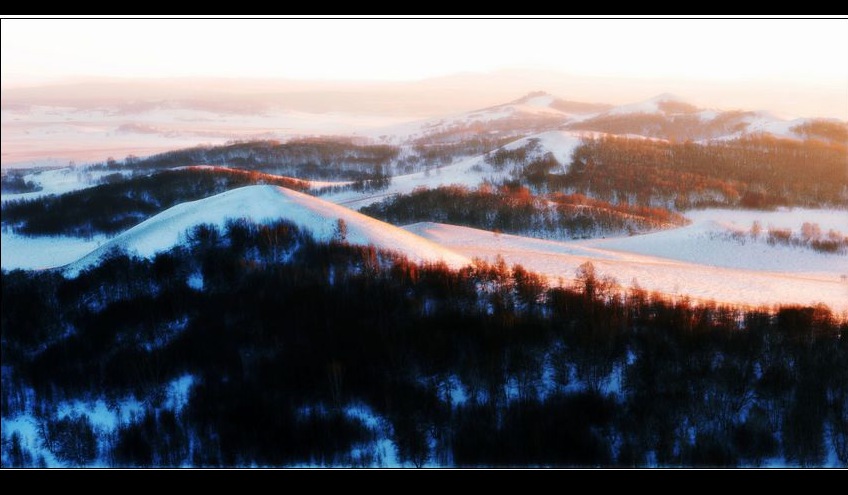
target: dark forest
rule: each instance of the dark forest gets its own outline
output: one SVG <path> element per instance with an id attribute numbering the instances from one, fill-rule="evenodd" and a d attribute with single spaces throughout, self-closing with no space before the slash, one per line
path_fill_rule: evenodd
<path id="1" fill-rule="evenodd" d="M 518 266 L 481 263 L 456 271 L 439 264 L 416 265 L 389 252 L 336 242 L 316 243 L 308 233 L 285 221 L 266 226 L 235 220 L 222 231 L 203 225 L 190 232 L 188 245 L 143 261 L 118 253 L 72 280 L 56 272 L 2 272 L 2 416 L 32 411 L 41 448 L 66 465 L 151 466 L 443 465 L 448 466 L 757 466 L 774 462 L 808 466 L 848 461 L 848 324 L 824 307 L 740 308 L 665 297 L 636 288 L 621 293 L 613 280 L 596 276 L 590 263 L 581 267 L 573 284 L 549 288 L 540 277 Z M 62 402 L 102 400 L 114 408 L 129 398 L 142 405 L 140 412 L 108 433 L 92 425 L 85 415 L 57 413 Z M 48 461 L 23 446 L 19 435 L 3 435 L 3 466 L 42 465 Z M 186 375 L 193 377 L 185 404 L 177 408 L 169 398 L 166 384 Z"/>

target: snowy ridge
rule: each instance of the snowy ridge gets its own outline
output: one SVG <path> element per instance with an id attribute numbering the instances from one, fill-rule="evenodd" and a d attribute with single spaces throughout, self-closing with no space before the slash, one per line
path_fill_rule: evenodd
<path id="1" fill-rule="evenodd" d="M 737 139 L 750 134 L 766 134 L 780 138 L 800 140 L 804 137 L 793 130 L 796 126 L 822 119 L 806 118 L 796 118 L 792 120 L 778 116 L 768 111 L 752 111 L 708 109 L 699 108 L 677 96 L 669 93 L 664 93 L 649 99 L 635 103 L 618 106 L 606 112 L 591 116 L 603 121 L 606 117 L 619 118 L 631 116 L 635 117 L 647 115 L 664 118 L 671 124 L 676 117 L 696 117 L 704 127 L 705 136 L 696 142 L 703 143 L 715 140 L 719 141 Z M 577 118 L 574 124 L 585 119 Z M 837 119 L 829 119 L 836 123 L 841 122 Z"/>
<path id="2" fill-rule="evenodd" d="M 795 127 L 810 121 L 812 119 L 802 118 L 791 120 L 784 120 L 779 118 L 768 112 L 755 112 L 752 116 L 746 117 L 745 122 L 747 123 L 746 134 L 759 133 L 771 134 L 777 137 L 793 139 L 802 139 L 799 135 L 791 130 Z"/>
<path id="3" fill-rule="evenodd" d="M 560 100 L 554 96 L 546 93 L 532 93 L 519 99 L 503 104 L 462 113 L 450 115 L 444 117 L 404 123 L 381 128 L 367 130 L 363 135 L 374 137 L 391 137 L 393 142 L 398 142 L 415 137 L 447 131 L 452 128 L 468 126 L 474 124 L 489 124 L 499 121 L 515 121 L 518 128 L 527 124 L 521 120 L 552 122 L 555 126 L 558 123 L 564 123 L 577 116 L 593 114 L 595 112 L 568 112 L 555 108 L 555 104 Z"/>
<path id="4" fill-rule="evenodd" d="M 609 115 L 623 115 L 637 113 L 664 113 L 660 107 L 662 103 L 677 103 L 685 105 L 692 105 L 679 97 L 670 93 L 663 93 L 652 98 L 635 103 L 618 106 L 606 112 Z"/>
<path id="5" fill-rule="evenodd" d="M 767 134 L 778 138 L 800 140 L 804 138 L 791 129 L 815 119 L 801 118 L 790 120 L 782 119 L 766 111 L 757 111 L 755 112 L 747 112 L 732 121 L 742 128 L 736 131 L 710 138 L 698 140 L 699 145 L 715 141 L 725 141 L 737 139 L 750 135 Z M 721 112 L 703 111 L 698 114 L 703 122 L 707 123 L 722 116 Z"/>
<path id="6" fill-rule="evenodd" d="M 415 261 L 444 261 L 453 267 L 461 267 L 468 263 L 468 259 L 409 232 L 343 207 L 311 196 L 275 186 L 259 185 L 240 188 L 197 201 L 182 203 L 154 216 L 110 240 L 65 268 L 66 275 L 75 276 L 82 270 L 97 264 L 110 251 L 117 248 L 144 257 L 150 257 L 179 244 L 185 231 L 198 224 L 212 224 L 222 228 L 229 219 L 245 218 L 258 222 L 272 221 L 278 219 L 288 220 L 312 232 L 317 240 L 331 240 L 335 235 L 338 219 L 343 219 L 348 227 L 347 239 L 351 244 L 373 245 L 379 248 L 393 250 Z"/>
<path id="7" fill-rule="evenodd" d="M 823 302 L 836 312 L 848 312 L 848 280 L 841 277 L 848 274 L 848 257 L 802 252 L 789 248 L 750 245 L 752 252 L 738 260 L 738 247 L 731 241 L 713 241 L 717 246 L 708 246 L 704 251 L 716 248 L 718 254 L 705 262 L 696 260 L 703 238 L 692 233 L 708 228 L 709 221 L 701 221 L 690 227 L 626 238 L 569 242 L 542 240 L 438 223 L 417 223 L 404 228 L 462 254 L 492 262 L 500 255 L 508 265 L 520 264 L 529 270 L 547 276 L 551 283 L 571 283 L 579 266 L 588 261 L 593 263 L 599 276 L 612 276 L 625 288 L 637 282 L 640 287 L 674 297 L 688 297 L 694 301 L 714 301 L 745 306 L 788 304 L 812 305 Z M 790 272 L 781 269 L 779 264 L 799 256 L 800 260 Z M 745 267 L 743 263 L 759 260 L 753 267 Z M 776 260 L 770 262 L 770 256 L 777 256 Z M 722 249 L 721 242 L 728 244 Z"/>
<path id="8" fill-rule="evenodd" d="M 583 136 L 589 134 L 584 132 L 566 131 L 549 131 L 536 134 L 517 140 L 502 147 L 505 149 L 512 150 L 526 145 L 532 140 L 537 140 L 541 148 L 541 153 L 550 152 L 563 167 L 567 171 L 574 150 L 581 144 L 581 140 Z"/>
<path id="9" fill-rule="evenodd" d="M 548 108 L 555 102 L 555 97 L 549 94 L 545 93 L 532 96 L 529 95 L 521 100 L 523 104 L 532 107 L 541 107 Z"/>

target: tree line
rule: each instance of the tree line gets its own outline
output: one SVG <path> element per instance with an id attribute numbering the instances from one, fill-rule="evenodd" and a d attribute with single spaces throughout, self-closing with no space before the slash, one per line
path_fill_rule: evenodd
<path id="1" fill-rule="evenodd" d="M 749 120 L 757 117 L 755 112 L 731 111 L 723 112 L 708 120 L 702 120 L 695 107 L 681 102 L 659 102 L 658 107 L 664 113 L 639 113 L 603 115 L 568 124 L 569 129 L 594 131 L 618 135 L 636 135 L 680 142 L 711 139 L 736 133 L 743 134 L 747 129 Z"/>
<path id="2" fill-rule="evenodd" d="M 844 144 L 848 143 L 848 123 L 823 119 L 815 119 L 804 122 L 790 129 L 797 134 L 806 138 L 827 141 L 839 144 Z"/>
<path id="3" fill-rule="evenodd" d="M 316 180 L 371 180 L 383 175 L 390 175 L 392 164 L 400 152 L 398 147 L 381 144 L 363 144 L 349 138 L 304 138 L 281 142 L 272 140 L 256 141 L 240 141 L 217 146 L 204 145 L 161 153 L 143 158 L 130 156 L 122 162 L 111 160 L 97 166 L 108 170 L 126 168 L 143 170 L 164 169 L 193 165 L 217 165 Z"/>
<path id="4" fill-rule="evenodd" d="M 24 177 L 24 171 L 5 171 L 0 179 L 0 192 L 8 194 L 14 194 L 32 192 L 36 192 L 43 189 L 40 185 L 30 180 L 26 180 Z M 30 173 L 30 170 L 25 171 Z"/>
<path id="5" fill-rule="evenodd" d="M 607 201 L 620 201 L 647 206 L 658 206 L 683 210 L 691 208 L 722 206 L 765 209 L 781 206 L 843 206 L 848 204 L 848 171 L 845 160 L 848 153 L 847 145 L 808 140 L 803 142 L 764 136 L 751 136 L 732 141 L 703 144 L 666 142 L 608 136 L 596 139 L 586 139 L 573 153 L 571 167 L 566 175 L 553 177 L 557 182 L 550 187 L 588 195 Z"/>
<path id="6" fill-rule="evenodd" d="M 444 186 L 432 189 L 420 189 L 408 194 L 400 194 L 360 209 L 367 215 L 398 225 L 404 225 L 417 222 L 439 222 L 519 235 L 567 239 L 641 233 L 685 224 L 686 220 L 680 215 L 664 209 L 608 203 L 578 194 L 554 194 L 547 196 L 535 195 L 527 188 L 514 182 L 496 188 L 487 184 L 473 190 L 464 186 Z"/>

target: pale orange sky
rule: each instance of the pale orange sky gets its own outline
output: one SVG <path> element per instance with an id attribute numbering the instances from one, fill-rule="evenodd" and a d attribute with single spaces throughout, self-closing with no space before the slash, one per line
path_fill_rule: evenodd
<path id="1" fill-rule="evenodd" d="M 79 75 L 135 77 L 216 76 L 275 77 L 306 79 L 401 80 L 431 77 L 465 71 L 484 71 L 515 67 L 556 70 L 573 74 L 648 77 L 667 77 L 714 80 L 739 80 L 778 78 L 793 82 L 848 83 L 848 20 L 780 19 L 681 19 L 673 20 L 627 19 L 600 20 L 586 19 L 486 19 L 315 20 L 133 19 L 99 20 L 71 19 L 4 19 L 2 33 L 2 71 L 4 85 L 8 76 L 52 78 Z"/>
<path id="2" fill-rule="evenodd" d="M 724 108 L 768 109 L 787 116 L 848 117 L 848 19 L 542 19 L 402 19 L 396 20 L 332 19 L 234 19 L 109 19 L 3 19 L 0 70 L 3 89 L 95 77 L 146 78 L 222 77 L 338 81 L 411 81 L 460 73 L 487 73 L 504 69 L 520 69 L 532 74 L 556 74 L 576 77 L 578 82 L 569 86 L 562 77 L 543 77 L 515 87 L 548 90 L 570 99 L 625 103 L 670 90 L 696 103 Z"/>

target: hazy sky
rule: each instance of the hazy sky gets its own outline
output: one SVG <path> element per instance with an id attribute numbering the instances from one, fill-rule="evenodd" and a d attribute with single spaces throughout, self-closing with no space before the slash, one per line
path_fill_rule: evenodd
<path id="1" fill-rule="evenodd" d="M 490 84 L 481 88 L 479 76 L 469 87 L 455 87 L 458 111 L 518 98 L 522 91 L 546 90 L 568 99 L 624 104 L 670 91 L 698 105 L 723 109 L 766 109 L 786 118 L 805 116 L 848 118 L 848 19 L 311 19 L 2 19 L 1 81 L 3 89 L 97 78 L 196 78 L 219 77 L 244 80 L 310 81 L 306 89 L 317 90 L 315 81 L 403 83 L 456 74 L 480 74 Z M 502 70 L 518 69 L 521 76 L 510 85 Z M 225 91 L 238 91 L 231 81 Z M 444 84 L 463 84 L 454 78 Z M 469 97 L 480 92 L 480 102 Z"/>
<path id="2" fill-rule="evenodd" d="M 588 75 L 733 81 L 775 80 L 816 85 L 848 84 L 848 20 L 701 19 L 665 20 L 630 19 L 626 20 L 525 20 L 419 19 L 393 20 L 246 20 L 165 20 L 135 19 L 115 20 L 3 19 L 2 24 L 2 84 L 7 87 L 32 82 L 82 76 L 151 77 L 211 76 L 351 80 L 409 80 L 469 71 L 487 71 L 504 68 L 533 68 Z"/>

